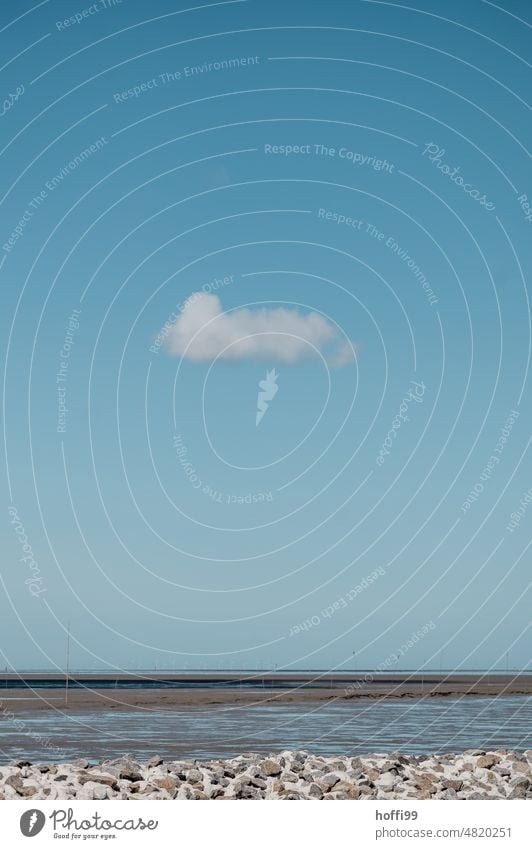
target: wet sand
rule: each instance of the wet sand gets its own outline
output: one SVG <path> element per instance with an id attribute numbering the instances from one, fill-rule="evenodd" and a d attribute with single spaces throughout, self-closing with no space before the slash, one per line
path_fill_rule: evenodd
<path id="1" fill-rule="evenodd" d="M 286 687 L 278 676 L 269 675 L 260 679 L 261 685 L 255 689 L 249 682 L 241 690 L 233 678 L 231 688 L 189 689 L 142 689 L 100 688 L 91 685 L 90 676 L 83 676 L 84 687 L 69 689 L 66 701 L 64 688 L 0 688 L 0 709 L 3 713 L 42 710 L 69 712 L 97 710 L 154 710 L 179 711 L 179 709 L 202 708 L 212 705 L 247 705 L 293 703 L 306 703 L 335 700 L 364 699 L 382 699 L 524 695 L 532 695 L 532 675 L 418 675 L 374 675 L 368 680 L 362 675 L 325 676 L 316 681 L 314 677 L 298 674 L 290 676 L 291 686 Z M 94 685 L 105 677 L 106 681 L 114 680 L 113 676 L 95 676 Z M 185 677 L 198 683 L 203 679 L 200 675 L 196 677 Z M 215 680 L 227 682 L 229 675 L 220 676 Z M 173 676 L 165 676 L 165 680 L 171 680 Z M 128 680 L 122 676 L 118 681 Z M 175 676 L 181 681 L 184 676 Z M 151 681 L 157 681 L 153 675 Z"/>

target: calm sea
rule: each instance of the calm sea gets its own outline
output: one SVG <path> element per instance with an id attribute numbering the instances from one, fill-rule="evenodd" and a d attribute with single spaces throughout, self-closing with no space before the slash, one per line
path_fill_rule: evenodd
<path id="1" fill-rule="evenodd" d="M 346 702 L 260 706 L 214 706 L 173 711 L 100 711 L 66 715 L 41 712 L 25 712 L 17 716 L 24 724 L 23 728 L 7 715 L 0 716 L 0 761 L 27 758 L 32 761 L 59 761 L 83 757 L 93 760 L 118 757 L 128 752 L 143 760 L 156 753 L 168 759 L 228 757 L 247 751 L 270 752 L 286 749 L 306 749 L 323 754 L 358 754 L 366 752 L 400 751 L 413 754 L 459 751 L 469 748 L 532 748 L 532 696 L 509 696 L 500 698 L 416 699 L 374 702 Z M 47 746 L 43 747 L 42 738 L 49 738 Z"/>

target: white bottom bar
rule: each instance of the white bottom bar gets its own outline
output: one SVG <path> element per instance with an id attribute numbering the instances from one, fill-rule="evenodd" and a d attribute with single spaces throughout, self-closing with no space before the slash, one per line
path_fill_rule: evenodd
<path id="1" fill-rule="evenodd" d="M 193 802 L 153 800 L 129 801 L 38 801 L 34 803 L 16 800 L 0 803 L 0 824 L 1 844 L 7 848 L 27 846 L 31 836 L 36 838 L 35 847 L 90 845 L 175 847 L 192 845 L 202 849 L 230 849 L 265 847 L 325 847 L 334 842 L 353 849 L 371 847 L 464 847 L 510 847 L 528 849 L 532 846 L 530 831 L 531 802 L 518 800 L 482 801 L 337 801 L 332 804 L 315 801 L 289 805 L 282 801 L 243 801 L 221 806 L 209 802 L 208 808 Z"/>

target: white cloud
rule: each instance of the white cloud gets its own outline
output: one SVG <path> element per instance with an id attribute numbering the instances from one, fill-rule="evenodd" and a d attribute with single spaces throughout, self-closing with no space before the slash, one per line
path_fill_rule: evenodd
<path id="1" fill-rule="evenodd" d="M 211 361 L 218 357 L 225 360 L 240 360 L 248 358 L 264 359 L 290 364 L 316 356 L 316 350 L 322 353 L 329 365 L 336 366 L 344 365 L 354 358 L 352 347 L 334 324 L 316 312 L 304 313 L 297 309 L 275 308 L 238 309 L 224 313 L 219 297 L 213 294 L 195 293 L 184 303 L 182 311 L 168 333 L 166 340 L 166 347 L 170 353 L 197 362 Z"/>

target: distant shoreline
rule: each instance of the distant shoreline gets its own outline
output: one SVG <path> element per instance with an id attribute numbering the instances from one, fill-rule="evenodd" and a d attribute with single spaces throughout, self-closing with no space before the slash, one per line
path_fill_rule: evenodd
<path id="1" fill-rule="evenodd" d="M 322 702 L 333 701 L 432 698 L 437 697 L 446 698 L 532 695 L 532 675 L 418 675 L 365 675 L 360 674 L 311 676 L 298 673 L 290 676 L 290 687 L 285 680 L 273 674 L 249 676 L 240 686 L 238 677 L 216 673 L 207 675 L 164 675 L 164 682 L 172 680 L 178 687 L 157 688 L 161 676 L 140 676 L 149 681 L 150 689 L 131 688 L 132 679 L 126 675 L 75 676 L 77 687 L 69 680 L 68 701 L 65 705 L 65 689 L 59 676 L 23 676 L 28 683 L 40 683 L 36 689 L 13 687 L 18 676 L 14 675 L 8 688 L 1 689 L 7 676 L 0 676 L 0 708 L 15 713 L 39 710 L 78 712 L 97 710 L 169 710 L 227 706 Z M 45 687 L 47 680 L 54 680 L 55 687 Z"/>

